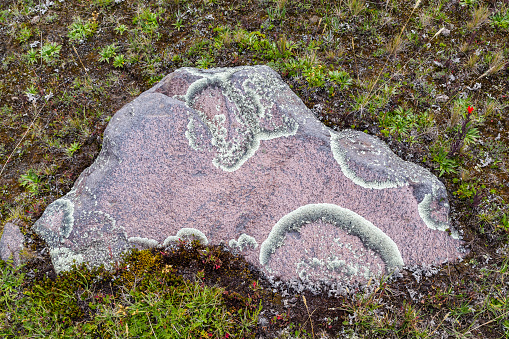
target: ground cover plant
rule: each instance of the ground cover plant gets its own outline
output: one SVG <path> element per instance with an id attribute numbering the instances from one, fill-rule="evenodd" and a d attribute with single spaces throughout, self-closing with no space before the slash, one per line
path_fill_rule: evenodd
<path id="1" fill-rule="evenodd" d="M 509 80 L 509 3 L 504 0 L 427 0 L 412 2 L 397 0 L 292 1 L 288 0 L 3 0 L 0 5 L 0 228 L 9 220 L 18 224 L 27 238 L 23 267 L 14 270 L 9 263 L 0 262 L 0 336 L 8 338 L 65 337 L 115 338 L 162 337 L 179 338 L 230 338 L 269 337 L 292 338 L 509 338 L 508 180 Z M 382 138 L 402 158 L 428 168 L 442 180 L 450 193 L 452 223 L 461 231 L 471 253 L 465 260 L 426 270 L 407 268 L 399 279 L 374 281 L 341 297 L 273 289 L 268 281 L 240 258 L 218 246 L 208 247 L 195 243 L 157 251 L 134 252 L 111 272 L 100 268 L 90 270 L 83 266 L 56 277 L 43 243 L 30 229 L 47 205 L 68 192 L 77 176 L 92 163 L 101 148 L 102 134 L 113 113 L 178 67 L 225 67 L 266 64 L 274 68 L 324 124 L 335 129 L 354 128 Z"/>

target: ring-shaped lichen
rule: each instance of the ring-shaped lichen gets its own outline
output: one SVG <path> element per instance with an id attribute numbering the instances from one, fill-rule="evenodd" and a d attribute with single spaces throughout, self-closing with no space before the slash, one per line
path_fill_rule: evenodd
<path id="1" fill-rule="evenodd" d="M 351 210 L 332 204 L 323 203 L 321 204 L 310 204 L 302 206 L 286 215 L 281 218 L 273 227 L 267 239 L 261 244 L 260 251 L 260 263 L 265 266 L 269 263 L 271 255 L 275 252 L 277 248 L 283 245 L 287 232 L 296 231 L 300 232 L 301 228 L 307 224 L 321 221 L 335 225 L 351 235 L 357 236 L 366 247 L 377 253 L 384 262 L 388 271 L 397 267 L 402 267 L 404 264 L 401 254 L 395 242 L 381 230 L 364 218 Z"/>
<path id="2" fill-rule="evenodd" d="M 281 114 L 281 124 L 275 122 L 274 116 L 270 113 L 275 101 L 274 93 L 280 93 L 288 88 L 270 68 L 259 66 L 254 68 L 248 67 L 239 67 L 231 69 L 225 68 L 216 68 L 213 72 L 187 68 L 182 69 L 192 75 L 201 77 L 189 86 L 185 95 L 173 96 L 179 100 L 183 100 L 188 107 L 195 109 L 195 100 L 205 90 L 212 87 L 220 88 L 223 96 L 229 100 L 235 106 L 237 114 L 229 113 L 241 127 L 237 132 L 243 136 L 239 139 L 228 139 L 228 131 L 224 124 L 227 119 L 224 114 L 215 115 L 213 119 L 208 118 L 206 114 L 197 108 L 196 111 L 201 121 L 208 129 L 212 136 L 211 144 L 216 148 L 217 153 L 212 162 L 217 167 L 228 172 L 233 172 L 240 168 L 242 164 L 252 157 L 259 148 L 261 140 L 269 140 L 281 137 L 294 135 L 298 128 L 297 122 L 287 114 Z M 198 151 L 198 137 L 194 135 L 195 122 L 191 117 L 185 135 L 189 141 L 189 145 Z M 247 70 L 246 77 L 239 86 L 232 82 L 233 74 Z M 261 126 L 262 117 L 273 122 L 273 129 L 268 129 Z M 267 102 L 270 104 L 262 104 L 262 100 Z M 271 87 L 272 91 L 266 89 Z"/>

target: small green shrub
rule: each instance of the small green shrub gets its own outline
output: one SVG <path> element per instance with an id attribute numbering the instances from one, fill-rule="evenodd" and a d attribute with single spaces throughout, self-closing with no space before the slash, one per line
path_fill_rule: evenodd
<path id="1" fill-rule="evenodd" d="M 214 58 L 212 56 L 208 55 L 204 56 L 201 57 L 201 58 L 197 60 L 196 64 L 198 68 L 206 69 L 212 66 L 214 62 Z"/>
<path id="2" fill-rule="evenodd" d="M 71 143 L 71 144 L 65 151 L 67 156 L 71 158 L 81 147 L 81 145 L 78 141 Z"/>
<path id="3" fill-rule="evenodd" d="M 271 48 L 269 48 L 267 54 L 268 58 L 274 60 L 281 59 L 285 59 L 289 58 L 293 56 L 293 51 L 297 46 L 293 41 L 285 39 L 287 37 L 283 35 L 280 39 L 267 45 Z M 260 45 L 256 43 L 249 44 L 252 46 L 253 50 L 257 50 L 257 45 Z"/>
<path id="4" fill-rule="evenodd" d="M 109 63 L 109 59 L 114 57 L 116 56 L 116 52 L 118 48 L 115 43 L 113 43 L 104 47 L 103 47 L 99 53 L 100 57 L 99 61 L 101 62 L 105 62 Z"/>
<path id="5" fill-rule="evenodd" d="M 448 152 L 443 145 L 438 145 L 432 152 L 432 160 L 438 164 L 440 173 L 439 174 L 439 178 L 444 174 L 457 173 L 456 169 L 458 166 L 457 161 L 448 157 Z"/>
<path id="6" fill-rule="evenodd" d="M 16 40 L 20 42 L 21 43 L 28 41 L 33 34 L 31 28 L 27 26 L 23 26 L 18 32 L 17 37 L 16 35 Z"/>
<path id="7" fill-rule="evenodd" d="M 347 72 L 343 71 L 333 70 L 335 71 L 329 71 L 329 77 L 331 81 L 339 85 L 342 91 L 343 90 L 349 88 L 353 83 L 353 79 L 351 78 Z"/>
<path id="8" fill-rule="evenodd" d="M 497 27 L 503 29 L 508 29 L 509 27 L 509 10 L 504 13 L 503 13 L 499 11 L 493 15 L 491 17 L 490 25 L 493 27 Z"/>
<path id="9" fill-rule="evenodd" d="M 98 25 L 95 21 L 91 20 L 85 21 L 79 17 L 75 17 L 73 23 L 69 27 L 68 32 L 68 36 L 71 42 L 78 40 L 85 40 L 94 34 L 96 30 Z"/>
<path id="10" fill-rule="evenodd" d="M 118 25 L 115 29 L 114 29 L 116 33 L 121 34 L 119 35 L 123 35 L 123 33 L 127 30 L 127 26 L 123 24 Z"/>
<path id="11" fill-rule="evenodd" d="M 133 24 L 138 24 L 141 28 L 143 32 L 150 34 L 154 33 L 159 27 L 159 25 L 158 21 L 160 17 L 161 13 L 154 13 L 152 12 L 148 9 L 144 9 L 142 12 L 133 18 Z"/>
<path id="12" fill-rule="evenodd" d="M 315 87 L 321 87 L 324 85 L 326 81 L 326 77 L 324 71 L 324 67 L 321 65 L 316 66 L 318 67 L 313 66 L 309 68 L 305 68 L 303 71 L 303 74 L 306 80 L 309 84 L 310 86 Z"/>
<path id="13" fill-rule="evenodd" d="M 409 135 L 411 130 L 417 126 L 417 118 L 411 109 L 406 109 L 400 106 L 396 110 L 388 112 L 380 116 L 379 119 L 380 126 L 384 128 L 383 133 L 387 135 L 395 135 L 400 139 Z"/>
<path id="14" fill-rule="evenodd" d="M 124 65 L 126 61 L 125 56 L 122 54 L 114 57 L 113 66 L 116 68 L 120 68 L 124 67 Z"/>
<path id="15" fill-rule="evenodd" d="M 176 22 L 172 24 L 177 30 L 178 31 L 179 31 L 184 27 L 183 22 L 183 17 L 177 17 L 176 20 Z"/>
<path id="16" fill-rule="evenodd" d="M 454 193 L 459 199 L 468 200 L 470 200 L 483 189 L 487 187 L 485 185 L 481 185 L 480 186 L 478 182 L 462 182 L 459 187 Z"/>
<path id="17" fill-rule="evenodd" d="M 114 0 L 93 0 L 93 4 L 100 7 L 106 7 L 112 5 L 114 2 Z"/>
<path id="18" fill-rule="evenodd" d="M 37 195 L 39 192 L 41 188 L 41 183 L 42 179 L 33 169 L 29 169 L 26 173 L 27 174 L 21 175 L 21 176 L 19 180 L 21 186 L 25 187 L 29 192 L 35 195 Z"/>
<path id="19" fill-rule="evenodd" d="M 27 63 L 31 65 L 36 63 L 40 54 L 40 52 L 39 51 L 32 48 L 31 49 L 27 51 L 27 52 L 24 56 L 27 62 Z"/>
<path id="20" fill-rule="evenodd" d="M 267 13 L 268 17 L 271 22 L 276 21 L 281 21 L 285 19 L 286 15 L 286 9 L 285 7 L 281 7 L 277 6 L 275 7 L 271 7 L 267 8 Z"/>
<path id="21" fill-rule="evenodd" d="M 41 49 L 41 57 L 46 63 L 50 64 L 55 61 L 59 58 L 59 54 L 62 47 L 62 45 L 52 42 L 51 43 L 47 43 L 42 46 Z"/>

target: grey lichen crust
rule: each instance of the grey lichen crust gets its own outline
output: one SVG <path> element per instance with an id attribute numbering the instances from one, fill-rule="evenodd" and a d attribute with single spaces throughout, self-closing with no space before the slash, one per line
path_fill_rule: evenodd
<path id="1" fill-rule="evenodd" d="M 54 268 L 57 273 L 70 270 L 73 264 L 80 265 L 84 261 L 83 255 L 75 253 L 71 249 L 64 247 L 58 247 L 50 250 L 50 254 L 51 258 Z"/>
<path id="2" fill-rule="evenodd" d="M 58 246 L 68 238 L 74 226 L 74 205 L 71 200 L 64 198 L 60 198 L 49 205 L 44 212 L 45 219 L 41 217 L 34 225 L 34 231 L 38 233 L 46 242 L 52 246 Z M 41 226 L 45 224 L 43 220 L 48 219 L 59 218 L 59 214 L 61 223 L 57 227 L 57 231 Z"/>
<path id="3" fill-rule="evenodd" d="M 260 264 L 267 266 L 273 253 L 275 252 L 277 248 L 283 245 L 287 233 L 294 231 L 300 232 L 301 228 L 310 223 L 321 221 L 334 225 L 340 228 L 351 235 L 357 236 L 362 242 L 366 248 L 370 249 L 379 255 L 385 264 L 388 271 L 394 268 L 403 266 L 404 264 L 400 251 L 394 241 L 382 231 L 366 219 L 351 210 L 332 204 L 321 203 L 323 204 L 310 204 L 302 206 L 286 215 L 281 218 L 273 227 L 267 239 L 261 244 L 260 251 Z"/>
<path id="4" fill-rule="evenodd" d="M 89 267 L 104 264 L 107 268 L 112 257 L 117 257 L 126 248 L 127 242 L 123 228 L 118 226 L 114 218 L 107 213 L 97 210 L 76 212 L 75 204 L 77 193 L 77 187 L 91 194 L 86 186 L 81 187 L 82 179 L 78 179 L 71 191 L 65 196 L 55 201 L 47 207 L 40 219 L 34 224 L 33 229 L 48 245 L 52 262 L 57 273 L 70 270 L 73 263 L 80 264 L 85 261 Z M 76 226 L 81 228 L 85 220 L 87 225 L 85 229 L 80 228 L 75 230 Z M 71 236 L 72 231 L 79 233 Z"/>
<path id="5" fill-rule="evenodd" d="M 328 278 L 332 280 L 336 279 L 335 273 L 339 273 L 344 275 L 342 280 L 346 281 L 350 280 L 350 277 L 357 276 L 363 277 L 366 281 L 377 275 L 377 272 L 373 272 L 366 266 L 360 263 L 348 262 L 340 259 L 335 256 L 332 256 L 324 260 L 314 257 L 297 263 L 297 274 L 301 280 L 310 280 L 309 270 L 319 268 L 324 269 L 329 272 L 322 272 Z M 378 272 L 382 272 L 382 268 L 378 264 Z"/>
<path id="6" fill-rule="evenodd" d="M 229 242 L 229 246 L 233 248 L 236 248 L 242 251 L 247 248 L 254 249 L 258 248 L 258 244 L 255 238 L 246 234 L 243 233 L 243 234 L 239 236 L 238 240 L 232 239 Z"/>
<path id="7" fill-rule="evenodd" d="M 429 228 L 444 231 L 448 229 L 450 230 L 451 237 L 454 239 L 460 239 L 460 236 L 457 230 L 450 228 L 449 224 L 438 221 L 434 219 L 431 214 L 432 212 L 431 203 L 432 205 L 432 200 L 433 194 L 426 194 L 423 199 L 418 205 L 418 211 L 420 216 L 423 221 Z"/>
<path id="8" fill-rule="evenodd" d="M 203 233 L 197 229 L 193 228 L 183 228 L 179 230 L 175 236 L 170 236 L 165 239 L 162 246 L 164 247 L 168 246 L 173 242 L 177 242 L 180 240 L 198 240 L 201 244 L 206 245 L 208 244 L 208 240 L 204 233 Z"/>
<path id="9" fill-rule="evenodd" d="M 129 239 L 128 237 L 128 242 L 134 244 L 138 245 L 145 248 L 154 248 L 159 247 L 159 244 L 157 240 L 143 237 L 130 237 Z"/>
<path id="10" fill-rule="evenodd" d="M 350 130 L 345 130 L 337 132 L 330 130 L 331 148 L 333 155 L 345 176 L 361 187 L 372 189 L 382 189 L 395 188 L 412 185 L 415 197 L 418 202 L 418 211 L 422 220 L 430 229 L 444 231 L 451 228 L 448 222 L 444 222 L 433 218 L 431 204 L 436 200 L 447 214 L 449 209 L 445 187 L 433 174 L 426 169 L 413 163 L 405 161 L 395 155 L 387 145 L 377 138 L 358 131 Z M 460 234 L 455 230 L 451 230 L 451 237 L 458 239 Z M 364 168 L 364 170 L 355 171 L 354 167 Z M 348 145 L 348 147 L 342 145 L 342 143 Z"/>
<path id="11" fill-rule="evenodd" d="M 259 67 L 238 67 L 233 69 L 227 68 L 218 68 L 211 70 L 202 70 L 191 68 L 184 68 L 180 70 L 202 78 L 189 85 L 186 95 L 176 95 L 174 98 L 185 102 L 187 106 L 196 110 L 201 121 L 212 135 L 211 143 L 216 152 L 213 164 L 217 167 L 229 172 L 237 170 L 246 161 L 254 155 L 260 144 L 260 140 L 268 140 L 284 136 L 294 135 L 298 128 L 297 122 L 289 116 L 282 114 L 280 123 L 274 120 L 270 112 L 280 92 L 287 90 L 286 84 L 272 70 Z M 220 113 L 217 107 L 218 113 L 211 119 L 203 112 L 195 106 L 195 100 L 206 88 L 219 88 L 224 96 L 235 106 L 236 112 L 228 108 L 229 116 Z M 202 150 L 194 132 L 196 124 L 193 117 L 189 117 L 189 124 L 185 134 L 189 141 L 189 145 L 196 150 Z M 241 83 L 242 91 L 232 83 L 233 74 L 244 71 L 245 79 Z M 239 126 L 234 129 L 237 136 L 227 135 L 230 131 L 224 126 L 233 125 L 232 120 Z M 269 124 L 269 128 L 262 126 L 262 120 Z M 253 68 L 259 70 L 259 72 L 253 72 Z"/>

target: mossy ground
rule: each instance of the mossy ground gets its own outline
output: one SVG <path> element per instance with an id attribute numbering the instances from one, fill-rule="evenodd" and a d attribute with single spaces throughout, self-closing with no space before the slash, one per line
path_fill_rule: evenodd
<path id="1" fill-rule="evenodd" d="M 1 294 L 1 333 L 9 337 L 96 336 L 126 337 L 124 326 L 135 326 L 147 337 L 164 328 L 156 313 L 158 306 L 186 326 L 185 315 L 157 303 L 177 295 L 191 303 L 198 299 L 209 314 L 192 313 L 196 319 L 224 319 L 209 326 L 209 332 L 189 332 L 192 336 L 289 336 L 312 337 L 450 337 L 501 338 L 509 336 L 508 263 L 508 179 L 507 175 L 509 80 L 509 5 L 507 1 L 427 0 L 414 3 L 397 0 L 378 1 L 158 0 L 115 1 L 111 0 L 56 1 L 11 0 L 0 3 L 0 226 L 11 220 L 19 224 L 27 237 L 26 266 L 15 275 L 4 267 Z M 69 191 L 79 174 L 92 163 L 100 150 L 104 128 L 117 110 L 173 70 L 185 66 L 206 68 L 266 64 L 274 68 L 322 122 L 333 128 L 355 128 L 380 137 L 401 157 L 426 167 L 439 176 L 449 190 L 453 225 L 462 231 L 472 254 L 463 262 L 446 264 L 430 277 L 408 270 L 400 280 L 343 299 L 306 295 L 286 296 L 270 291 L 268 283 L 242 260 L 214 246 L 208 250 L 197 245 L 170 253 L 137 254 L 133 260 L 134 271 L 119 270 L 116 274 L 81 269 L 57 280 L 42 242 L 30 229 L 47 205 Z M 123 319 L 124 307 L 149 308 L 154 317 L 136 321 L 136 310 L 130 308 L 134 320 Z M 49 292 L 65 302 L 46 302 Z M 162 297 L 156 291 L 164 285 L 171 291 Z M 269 320 L 255 325 L 250 319 L 255 316 Z M 221 286 L 221 292 L 206 290 L 204 286 Z M 259 300 L 263 303 L 261 313 L 257 316 Z"/>

